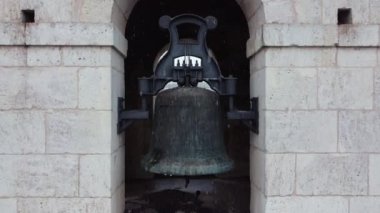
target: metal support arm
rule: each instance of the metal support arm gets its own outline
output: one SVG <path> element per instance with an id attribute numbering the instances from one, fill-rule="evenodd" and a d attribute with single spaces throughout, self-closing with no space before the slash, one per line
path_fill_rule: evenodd
<path id="1" fill-rule="evenodd" d="M 124 103 L 125 99 L 119 97 L 118 100 L 118 116 L 117 133 L 119 134 L 123 132 L 129 126 L 135 121 L 138 120 L 145 120 L 149 119 L 149 111 L 145 110 L 146 109 L 132 110 L 124 110 Z"/>
<path id="2" fill-rule="evenodd" d="M 259 119 L 258 102 L 258 98 L 252 98 L 251 101 L 251 110 L 247 111 L 236 110 L 232 109 L 231 111 L 227 112 L 227 119 L 230 120 L 238 120 L 242 121 L 244 125 L 245 125 L 253 132 L 257 134 L 259 133 Z"/>

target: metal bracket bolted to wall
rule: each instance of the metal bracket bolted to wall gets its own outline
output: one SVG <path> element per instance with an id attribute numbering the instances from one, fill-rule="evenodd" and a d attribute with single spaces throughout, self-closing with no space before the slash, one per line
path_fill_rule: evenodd
<path id="1" fill-rule="evenodd" d="M 118 116 L 117 133 L 119 134 L 126 130 L 134 121 L 141 120 L 145 120 L 149 119 L 149 111 L 143 109 L 135 110 L 124 110 L 124 105 L 125 99 L 120 97 L 118 99 Z"/>
<path id="2" fill-rule="evenodd" d="M 228 120 L 238 120 L 242 121 L 244 125 L 245 125 L 253 132 L 257 134 L 259 133 L 259 114 L 258 107 L 259 99 L 255 97 L 251 99 L 251 110 L 248 111 L 234 110 L 227 112 L 227 116 Z"/>

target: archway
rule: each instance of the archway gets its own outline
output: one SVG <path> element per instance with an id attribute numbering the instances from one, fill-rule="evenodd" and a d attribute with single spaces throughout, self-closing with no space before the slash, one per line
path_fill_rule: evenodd
<path id="1" fill-rule="evenodd" d="M 151 76 L 153 69 L 153 63 L 156 56 L 162 47 L 169 42 L 169 33 L 158 28 L 158 18 L 163 15 L 175 16 L 184 13 L 193 13 L 204 17 L 210 15 L 215 16 L 218 20 L 218 27 L 214 30 L 209 32 L 207 40 L 209 47 L 214 53 L 224 76 L 232 75 L 239 78 L 237 104 L 238 108 L 247 109 L 249 102 L 249 61 L 246 57 L 246 42 L 249 37 L 248 25 L 244 15 L 237 3 L 232 0 L 205 0 L 185 1 L 165 0 L 161 1 L 149 0 L 140 0 L 135 6 L 128 19 L 128 23 L 126 27 L 126 37 L 129 41 L 128 56 L 125 62 L 125 73 L 127 108 L 135 108 L 139 107 L 137 87 L 137 78 L 143 76 Z M 237 124 L 231 124 L 225 131 L 227 150 L 236 163 L 236 169 L 230 173 L 213 177 L 198 177 L 190 181 L 203 185 L 219 183 L 219 188 L 212 189 L 223 195 L 230 193 L 223 190 L 239 187 L 240 195 L 239 199 L 231 190 L 229 201 L 218 198 L 219 203 L 218 209 L 236 208 L 240 206 L 242 213 L 249 209 L 249 195 L 250 191 L 249 176 L 249 132 Z M 135 196 L 142 193 L 142 186 L 147 186 L 162 190 L 163 185 L 167 184 L 168 178 L 147 173 L 140 168 L 141 157 L 146 151 L 150 141 L 150 122 L 140 122 L 129 128 L 126 132 L 126 159 L 127 197 Z M 169 178 L 175 186 L 182 184 L 179 178 Z M 234 206 L 230 202 L 235 202 Z"/>

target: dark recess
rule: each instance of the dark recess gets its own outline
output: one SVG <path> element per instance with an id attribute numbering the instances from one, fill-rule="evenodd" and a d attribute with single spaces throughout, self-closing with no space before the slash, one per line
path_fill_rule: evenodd
<path id="1" fill-rule="evenodd" d="M 338 9 L 338 15 L 337 13 L 338 21 L 338 25 L 348 24 L 352 24 L 352 13 L 350 8 L 342 8 Z"/>
<path id="2" fill-rule="evenodd" d="M 22 19 L 23 23 L 34 23 L 35 21 L 35 11 L 33 10 L 22 10 Z"/>

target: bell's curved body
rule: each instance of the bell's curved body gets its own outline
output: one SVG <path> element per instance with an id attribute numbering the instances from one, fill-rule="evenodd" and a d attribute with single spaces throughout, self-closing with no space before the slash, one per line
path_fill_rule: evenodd
<path id="1" fill-rule="evenodd" d="M 178 87 L 171 89 L 165 90 L 159 93 L 156 98 L 154 110 L 153 129 L 152 143 L 148 154 L 143 157 L 142 165 L 148 172 L 170 175 L 201 175 L 216 174 L 226 172 L 233 168 L 233 163 L 226 154 L 223 137 L 223 128 L 222 113 L 218 95 L 214 92 L 206 89 L 195 87 Z"/>

